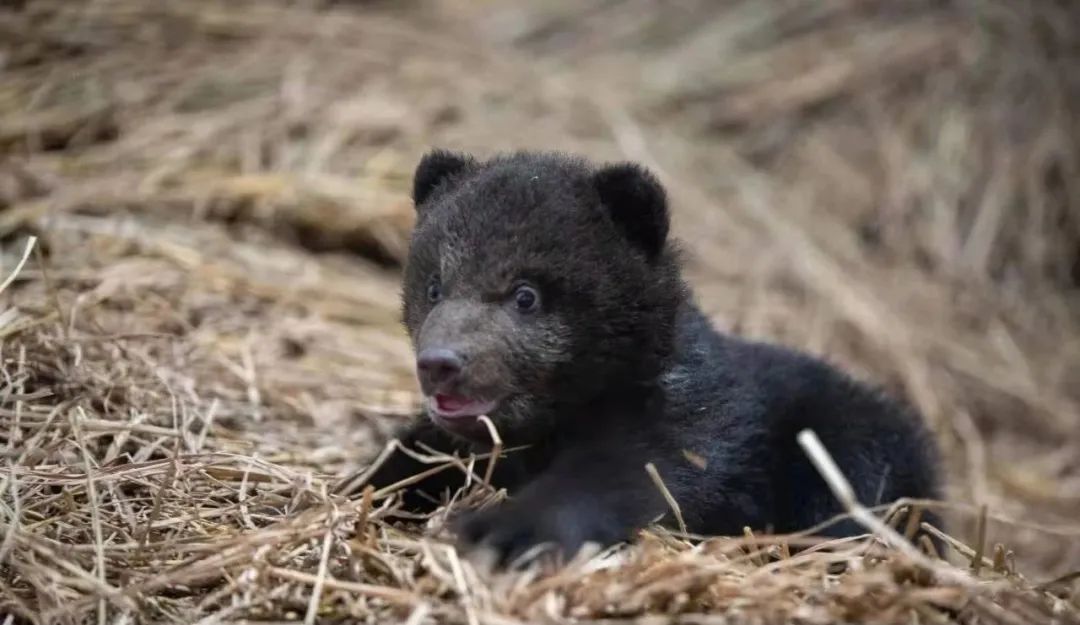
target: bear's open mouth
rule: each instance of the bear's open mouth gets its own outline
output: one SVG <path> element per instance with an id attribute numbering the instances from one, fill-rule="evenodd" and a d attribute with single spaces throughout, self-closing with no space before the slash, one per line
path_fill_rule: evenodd
<path id="1" fill-rule="evenodd" d="M 437 394 L 430 398 L 432 411 L 438 416 L 444 419 L 474 419 L 482 415 L 486 415 L 495 409 L 497 405 L 497 401 L 481 400 L 455 395 Z"/>

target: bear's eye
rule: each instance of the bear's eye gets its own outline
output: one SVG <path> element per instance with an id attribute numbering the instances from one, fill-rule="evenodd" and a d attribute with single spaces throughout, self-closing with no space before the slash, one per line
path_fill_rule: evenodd
<path id="1" fill-rule="evenodd" d="M 437 276 L 431 279 L 431 280 L 427 288 L 427 297 L 429 302 L 433 303 L 437 303 L 440 299 L 442 295 L 441 290 L 441 285 Z"/>
<path id="2" fill-rule="evenodd" d="M 515 289 L 513 297 L 514 305 L 519 312 L 533 312 L 539 308 L 540 302 L 540 296 L 536 289 L 527 285 L 521 285 Z"/>

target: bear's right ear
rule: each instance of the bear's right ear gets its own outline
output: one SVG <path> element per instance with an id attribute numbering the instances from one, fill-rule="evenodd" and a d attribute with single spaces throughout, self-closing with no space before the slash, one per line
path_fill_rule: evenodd
<path id="1" fill-rule="evenodd" d="M 604 205 L 617 225 L 631 242 L 644 251 L 648 259 L 654 259 L 663 249 L 668 234 L 670 222 L 665 190 L 658 180 L 645 168 L 633 163 L 619 163 L 603 167 L 594 174 L 594 184 Z"/>
<path id="2" fill-rule="evenodd" d="M 472 157 L 440 149 L 436 149 L 427 153 L 419 162 L 414 173 L 413 190 L 413 200 L 415 206 L 418 210 L 435 188 L 448 178 L 462 172 L 475 163 Z"/>

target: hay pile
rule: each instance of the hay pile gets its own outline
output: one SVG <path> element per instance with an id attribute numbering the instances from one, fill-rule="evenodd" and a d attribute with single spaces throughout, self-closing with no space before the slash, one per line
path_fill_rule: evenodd
<path id="1" fill-rule="evenodd" d="M 887 10 L 885 2 L 690 2 L 664 12 L 643 0 L 484 7 L 446 1 L 435 7 L 357 3 L 316 8 L 279 2 L 36 1 L 0 10 L 0 281 L 12 275 L 0 298 L 0 623 L 307 621 L 512 623 L 579 619 L 780 623 L 1080 623 L 1080 546 L 1080 301 L 1080 209 L 1076 58 L 1079 21 L 1067 2 L 918 2 Z M 494 576 L 474 567 L 440 540 L 444 513 L 412 527 L 385 523 L 392 492 L 351 503 L 326 494 L 339 477 L 362 466 L 417 406 L 409 350 L 397 322 L 397 273 L 412 217 L 407 192 L 412 166 L 430 143 L 486 152 L 513 146 L 570 149 L 597 158 L 635 158 L 655 167 L 672 189 L 676 224 L 702 304 L 725 327 L 806 347 L 891 385 L 923 408 L 941 436 L 951 469 L 949 559 L 929 569 L 868 538 L 789 556 L 784 546 L 806 538 L 749 536 L 693 542 L 652 530 L 630 549 L 563 568 Z"/>

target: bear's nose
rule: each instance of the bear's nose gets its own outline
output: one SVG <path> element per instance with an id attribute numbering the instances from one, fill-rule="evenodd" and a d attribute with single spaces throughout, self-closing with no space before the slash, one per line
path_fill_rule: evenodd
<path id="1" fill-rule="evenodd" d="M 443 348 L 426 348 L 420 352 L 417 358 L 417 368 L 422 388 L 428 395 L 437 389 L 449 387 L 459 376 L 464 364 L 463 359 L 459 353 L 451 349 Z"/>

